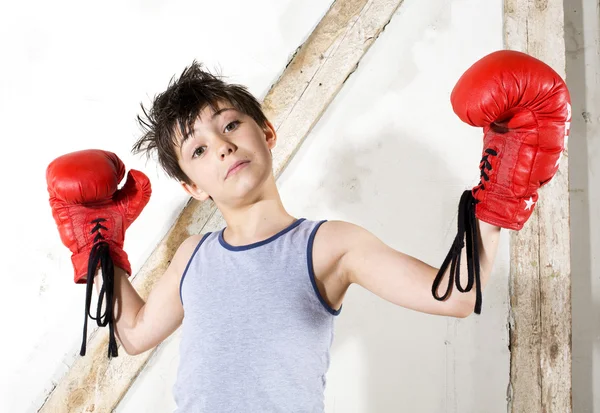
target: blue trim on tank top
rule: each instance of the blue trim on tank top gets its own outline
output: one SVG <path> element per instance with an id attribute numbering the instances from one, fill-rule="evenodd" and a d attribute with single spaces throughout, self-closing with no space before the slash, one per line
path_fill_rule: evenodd
<path id="1" fill-rule="evenodd" d="M 315 293 L 320 302 L 326 310 L 330 313 L 335 316 L 339 315 L 342 309 L 343 305 L 337 310 L 333 309 L 329 305 L 324 299 L 320 293 L 316 284 L 313 262 L 313 248 L 314 240 L 316 233 L 319 228 L 326 220 L 324 220 L 317 223 L 310 234 L 307 246 L 307 260 L 309 276 L 312 285 Z"/>
<path id="2" fill-rule="evenodd" d="M 219 242 L 222 246 L 228 250 L 233 251 L 242 251 L 251 249 L 256 248 L 269 243 L 275 240 L 286 233 L 293 229 L 302 223 L 306 218 L 300 218 L 293 223 L 289 226 L 276 234 L 262 241 L 246 245 L 237 246 L 233 246 L 227 243 L 224 239 L 223 235 L 225 228 L 220 231 L 218 236 Z"/>
<path id="3" fill-rule="evenodd" d="M 189 267 L 192 261 L 200 247 L 206 239 L 211 233 L 212 232 L 207 232 L 201 239 L 195 248 L 186 266 L 181 278 L 180 283 L 179 289 L 180 295 L 180 299 L 183 306 L 182 290 L 182 286 Z"/>

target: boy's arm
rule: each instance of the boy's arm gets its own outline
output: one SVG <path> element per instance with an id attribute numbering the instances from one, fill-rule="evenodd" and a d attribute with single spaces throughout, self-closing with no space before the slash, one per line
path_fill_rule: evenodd
<path id="1" fill-rule="evenodd" d="M 114 315 L 116 336 L 127 353 L 131 355 L 136 355 L 146 351 L 158 345 L 177 329 L 181 325 L 184 313 L 179 293 L 180 281 L 188 261 L 201 238 L 201 235 L 193 235 L 181 244 L 165 272 L 154 285 L 145 303 L 133 286 L 126 274 L 121 268 L 115 267 L 114 295 L 115 299 Z M 102 284 L 102 276 L 95 276 L 96 291 L 99 291 Z"/>
<path id="2" fill-rule="evenodd" d="M 388 246 L 368 231 L 356 225 L 339 221 L 332 221 L 324 224 L 320 230 L 315 243 L 321 238 L 319 244 L 322 248 L 330 249 L 329 254 L 338 262 L 330 268 L 336 268 L 337 278 L 346 288 L 333 288 L 337 291 L 345 291 L 348 286 L 354 283 L 360 285 L 380 297 L 394 304 L 424 313 L 460 317 L 466 317 L 473 312 L 475 301 L 475 289 L 467 293 L 461 293 L 454 288 L 446 301 L 438 301 L 432 295 L 432 284 L 437 274 L 437 269 L 415 258 L 402 253 Z M 478 220 L 481 277 L 482 289 L 487 283 L 497 251 L 500 232 L 500 228 Z M 461 263 L 461 285 L 467 285 L 466 249 L 463 248 Z M 440 285 L 443 290 L 447 285 L 448 269 Z M 337 302 L 336 292 L 326 293 L 332 301 Z M 333 282 L 324 285 L 334 285 Z"/>

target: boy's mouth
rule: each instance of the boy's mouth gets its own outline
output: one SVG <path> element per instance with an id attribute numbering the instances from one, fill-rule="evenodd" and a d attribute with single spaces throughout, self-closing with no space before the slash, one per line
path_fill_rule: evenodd
<path id="1" fill-rule="evenodd" d="M 232 164 L 229 168 L 225 177 L 225 179 L 234 174 L 245 167 L 245 166 L 250 162 L 246 160 L 241 160 Z"/>

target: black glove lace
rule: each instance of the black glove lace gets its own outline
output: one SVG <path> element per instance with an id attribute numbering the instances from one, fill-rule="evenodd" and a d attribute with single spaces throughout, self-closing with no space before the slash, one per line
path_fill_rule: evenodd
<path id="1" fill-rule="evenodd" d="M 80 352 L 81 357 L 86 354 L 87 329 L 88 315 L 91 319 L 96 320 L 98 327 L 109 326 L 109 337 L 108 356 L 109 358 L 118 356 L 117 346 L 114 329 L 114 321 L 113 317 L 114 305 L 114 265 L 110 253 L 110 247 L 101 234 L 99 229 L 108 230 L 100 223 L 106 220 L 101 217 L 90 222 L 95 225 L 91 233 L 97 232 L 89 257 L 86 286 L 85 314 L 83 332 L 83 339 Z M 90 314 L 94 279 L 95 273 L 99 263 L 100 265 L 103 283 L 99 293 L 98 303 L 95 317 Z M 102 304 L 106 298 L 106 309 L 104 314 L 101 314 L 102 308 Z"/>
<path id="2" fill-rule="evenodd" d="M 473 196 L 473 192 L 469 190 L 462 193 L 458 211 L 458 231 L 451 247 L 433 282 L 432 291 L 434 298 L 443 302 L 450 294 L 454 283 L 460 292 L 470 292 L 475 284 L 476 290 L 476 299 L 474 313 L 481 314 L 482 296 L 480 274 L 479 252 L 477 226 L 475 211 L 475 205 L 479 202 Z M 492 166 L 488 159 L 490 155 L 497 156 L 497 152 L 488 148 L 480 163 L 480 183 L 473 191 L 485 190 L 484 181 L 489 181 L 489 177 L 486 171 L 492 170 Z M 463 288 L 460 282 L 461 251 L 465 246 L 464 242 L 466 238 L 468 279 L 467 286 Z M 446 292 L 442 296 L 438 295 L 437 290 L 449 265 L 451 265 Z"/>
<path id="3" fill-rule="evenodd" d="M 489 177 L 486 171 L 492 170 L 492 166 L 488 159 L 490 155 L 493 156 L 497 156 L 497 152 L 495 150 L 488 148 L 484 150 L 485 154 L 482 158 L 480 162 L 480 184 L 473 190 L 476 192 L 479 190 L 484 190 L 485 186 L 484 181 L 489 181 Z"/>

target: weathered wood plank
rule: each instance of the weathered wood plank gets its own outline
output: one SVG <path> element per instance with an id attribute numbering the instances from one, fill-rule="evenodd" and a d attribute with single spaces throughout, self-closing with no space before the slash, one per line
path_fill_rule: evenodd
<path id="1" fill-rule="evenodd" d="M 263 102 L 266 115 L 275 125 L 278 135 L 278 145 L 273 152 L 275 176 L 279 176 L 307 135 L 358 64 L 363 56 L 385 27 L 403 0 L 337 0 L 307 40 L 299 49 Z M 51 393 L 41 408 L 40 412 L 110 412 L 115 408 L 155 350 L 133 357 L 121 351 L 119 357 L 111 360 L 106 357 L 108 335 L 106 329 L 93 332 L 88 343 L 86 357 L 77 357 L 67 373 Z M 191 199 L 176 222 L 133 279 L 133 284 L 143 298 L 147 297 L 156 280 L 162 275 L 177 248 L 189 235 L 220 227 L 224 223 L 211 202 L 201 204 Z"/>
<path id="2" fill-rule="evenodd" d="M 571 388 L 571 313 L 570 248 L 568 174 L 568 154 L 564 155 L 558 172 L 552 181 L 540 191 L 540 196 L 534 215 L 522 231 L 511 234 L 511 315 L 510 326 L 511 348 L 511 413 L 566 413 L 572 411 Z M 565 54 L 563 16 L 563 2 L 559 0 L 505 0 L 505 48 L 523 51 L 544 61 L 556 70 L 561 76 L 565 76 Z"/>

